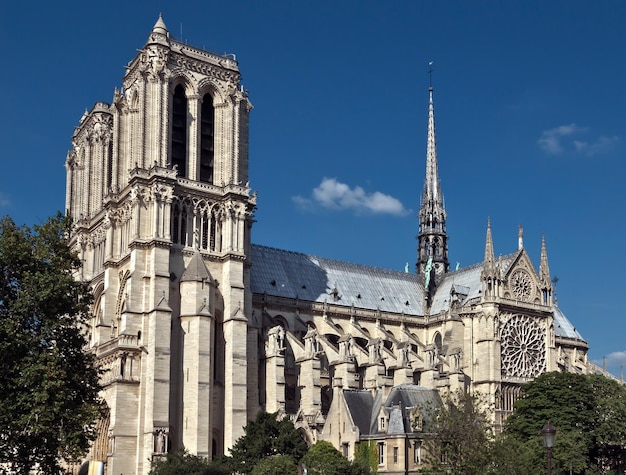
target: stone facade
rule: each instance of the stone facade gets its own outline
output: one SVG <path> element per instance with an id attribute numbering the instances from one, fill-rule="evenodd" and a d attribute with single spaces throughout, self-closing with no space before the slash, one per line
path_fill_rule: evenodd
<path id="1" fill-rule="evenodd" d="M 417 448 L 409 455 L 400 421 L 414 408 L 382 403 L 398 388 L 482 391 L 496 406 L 496 427 L 511 410 L 521 384 L 548 370 L 588 372 L 587 344 L 554 303 L 545 241 L 538 273 L 524 250 L 521 228 L 517 251 L 495 260 L 490 225 L 487 229 L 484 261 L 468 268 L 449 271 L 445 212 L 437 169 L 432 88 L 430 92 L 426 182 L 420 210 L 416 273 L 398 272 L 350 264 L 250 244 L 256 198 L 248 186 L 248 118 L 252 106 L 241 84 L 237 61 L 174 41 L 160 17 L 143 47 L 126 68 L 122 88 L 114 92 L 112 104 L 97 102 L 76 127 L 66 162 L 67 182 L 66 209 L 77 225 L 70 241 L 84 263 L 79 278 L 91 283 L 95 297 L 89 344 L 106 371 L 103 381 L 110 416 L 100 424 L 100 437 L 90 458 L 106 462 L 106 474 L 148 474 L 150 461 L 179 446 L 209 458 L 225 453 L 242 434 L 244 425 L 260 410 L 279 411 L 292 419 L 308 441 L 330 440 L 350 458 L 358 440 L 389 440 L 393 451 L 381 452 L 381 471 L 392 471 L 397 463 L 414 471 L 421 456 Z M 394 429 L 355 420 L 354 394 L 364 391 L 377 403 L 368 413 L 373 422 L 394 417 Z"/>

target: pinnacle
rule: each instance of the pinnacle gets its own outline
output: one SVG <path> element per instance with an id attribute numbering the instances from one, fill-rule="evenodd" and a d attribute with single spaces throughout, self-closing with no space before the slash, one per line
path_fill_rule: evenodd
<path id="1" fill-rule="evenodd" d="M 162 18 L 162 16 L 160 12 L 159 17 L 152 30 L 153 33 L 158 33 L 166 35 L 168 34 L 168 30 Z"/>

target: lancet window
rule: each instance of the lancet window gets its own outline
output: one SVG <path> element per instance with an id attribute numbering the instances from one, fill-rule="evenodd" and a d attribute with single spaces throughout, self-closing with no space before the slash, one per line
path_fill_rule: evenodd
<path id="1" fill-rule="evenodd" d="M 171 149 L 171 161 L 172 167 L 176 167 L 178 171 L 178 176 L 183 177 L 187 177 L 187 104 L 187 100 L 183 86 L 179 84 L 174 91 L 172 107 Z"/>
<path id="2" fill-rule="evenodd" d="M 214 179 L 214 113 L 213 97 L 208 93 L 202 97 L 200 129 L 200 163 L 199 178 L 201 182 L 213 183 Z"/>

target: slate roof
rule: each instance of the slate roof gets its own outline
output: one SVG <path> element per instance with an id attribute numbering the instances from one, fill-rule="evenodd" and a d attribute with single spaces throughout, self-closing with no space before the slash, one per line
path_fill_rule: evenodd
<path id="1" fill-rule="evenodd" d="M 372 435 L 378 433 L 377 418 L 382 406 L 389 409 L 390 417 L 387 432 L 396 434 L 410 432 L 410 422 L 405 411 L 408 408 L 418 407 L 422 409 L 435 408 L 441 406 L 441 397 L 436 389 L 410 384 L 402 384 L 392 388 L 389 396 L 383 405 L 381 397 L 383 392 L 378 392 L 375 397 L 370 390 L 343 390 L 343 396 L 352 419 L 359 429 L 361 435 Z M 422 414 L 426 425 L 428 417 L 428 411 L 424 411 Z M 401 410 L 400 414 L 394 412 L 394 407 Z"/>
<path id="2" fill-rule="evenodd" d="M 371 423 L 374 401 L 372 394 L 369 390 L 348 390 L 343 392 L 343 396 L 354 423 L 359 428 L 360 434 L 369 434 L 371 431 Z"/>
<path id="3" fill-rule="evenodd" d="M 562 337 L 576 339 L 585 341 L 584 339 L 556 304 L 553 305 L 555 333 L 556 337 Z"/>
<path id="4" fill-rule="evenodd" d="M 424 315 L 423 303 L 424 296 L 416 274 L 397 271 L 355 264 L 257 245 L 251 245 L 252 264 L 251 277 L 252 292 L 282 297 L 295 298 L 322 303 L 326 301 L 335 305 L 393 312 L 419 316 Z"/>
<path id="5" fill-rule="evenodd" d="M 443 280 L 436 290 L 431 308 L 431 314 L 435 315 L 448 309 L 450 305 L 451 291 L 454 290 L 460 299 L 460 304 L 464 304 L 473 299 L 479 298 L 482 287 L 481 280 L 481 274 L 483 267 L 483 263 L 479 263 L 457 270 L 446 273 Z M 505 256 L 501 256 L 498 261 L 504 273 L 506 272 L 518 253 L 514 253 Z"/>
<path id="6" fill-rule="evenodd" d="M 422 316 L 426 313 L 423 307 L 424 293 L 417 274 L 379 268 L 312 256 L 306 254 L 253 244 L 251 248 L 251 285 L 253 293 L 289 298 L 293 298 L 322 303 L 326 301 L 335 305 L 401 313 L 408 315 Z M 462 305 L 480 297 L 482 262 L 446 274 L 435 292 L 430 313 L 435 315 L 448 309 L 453 291 Z M 560 309 L 553 305 L 556 336 L 580 340 L 584 340 Z M 506 272 L 519 253 L 515 252 L 498 259 L 502 272 Z"/>

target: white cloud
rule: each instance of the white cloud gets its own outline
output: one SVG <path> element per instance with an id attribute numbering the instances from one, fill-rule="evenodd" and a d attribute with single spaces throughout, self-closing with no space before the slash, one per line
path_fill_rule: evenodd
<path id="1" fill-rule="evenodd" d="M 405 209 L 401 202 L 397 199 L 391 196 L 377 191 L 372 193 L 366 193 L 364 189 L 358 186 L 352 188 L 348 185 L 340 182 L 333 178 L 324 178 L 318 187 L 314 188 L 310 199 L 299 196 L 295 196 L 291 199 L 304 209 L 311 209 L 318 205 L 328 209 L 347 210 L 352 210 L 356 212 L 368 212 L 378 214 L 387 214 L 401 216 L 408 214 L 410 210 Z"/>
<path id="2" fill-rule="evenodd" d="M 583 133 L 587 129 L 577 126 L 573 123 L 568 125 L 564 125 L 544 131 L 538 141 L 538 143 L 541 149 L 548 154 L 552 155 L 556 155 L 563 152 L 563 147 L 562 142 L 563 138 L 579 133 Z"/>
<path id="3" fill-rule="evenodd" d="M 585 154 L 587 156 L 591 157 L 595 155 L 605 153 L 613 149 L 619 141 L 619 137 L 615 136 L 610 137 L 602 136 L 594 142 L 589 143 L 584 141 L 574 141 L 574 145 L 576 148 L 577 152 Z"/>
<path id="4" fill-rule="evenodd" d="M 9 199 L 4 193 L 0 192 L 0 207 L 9 207 L 11 203 Z"/>
<path id="5" fill-rule="evenodd" d="M 575 138 L 588 132 L 588 128 L 578 126 L 574 123 L 567 125 L 563 125 L 549 130 L 543 131 L 538 141 L 539 146 L 547 155 L 558 155 L 567 151 L 578 154 L 590 157 L 611 151 L 620 140 L 618 136 L 601 136 L 595 140 L 589 141 Z"/>
<path id="6" fill-rule="evenodd" d="M 600 366 L 604 363 L 608 367 L 612 367 L 616 368 L 622 366 L 626 366 L 626 351 L 620 351 L 611 353 L 605 357 L 604 361 L 596 363 Z"/>

